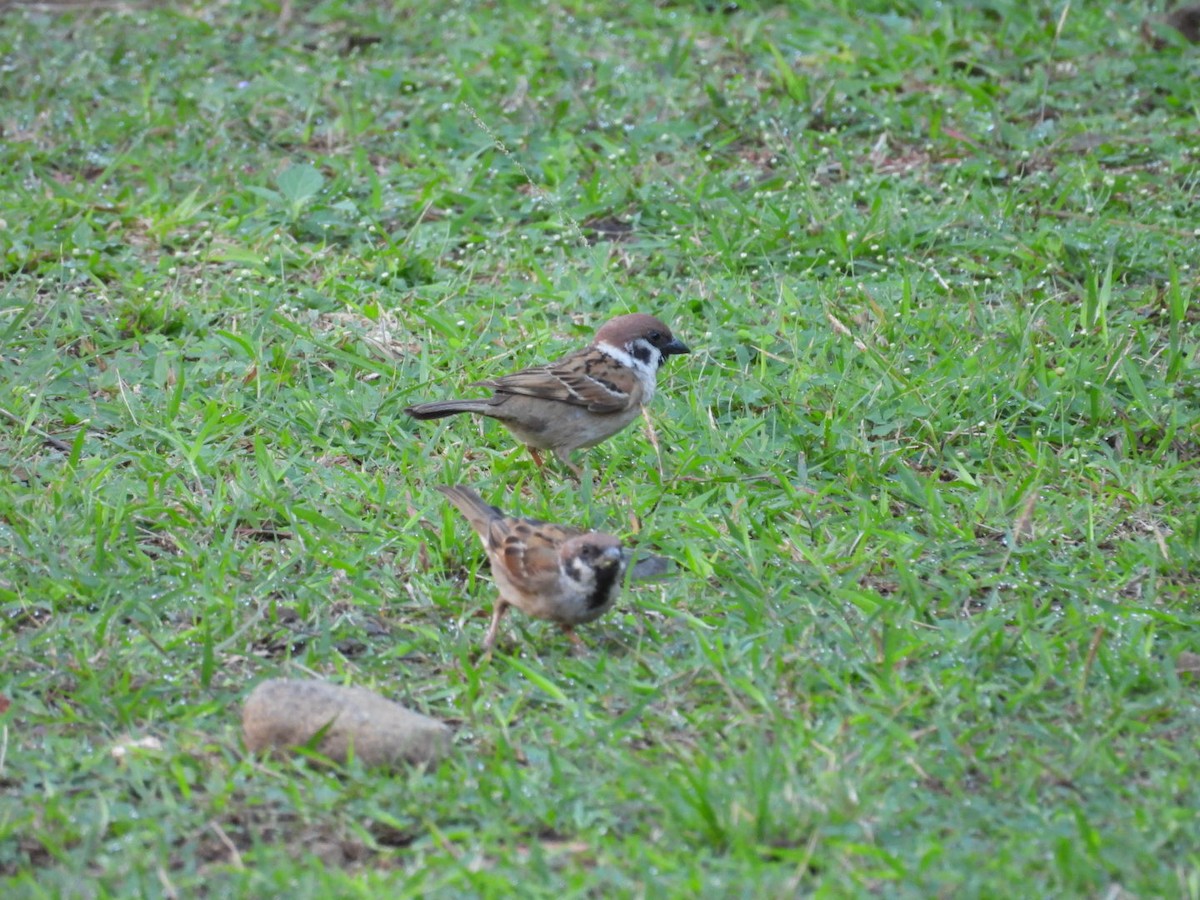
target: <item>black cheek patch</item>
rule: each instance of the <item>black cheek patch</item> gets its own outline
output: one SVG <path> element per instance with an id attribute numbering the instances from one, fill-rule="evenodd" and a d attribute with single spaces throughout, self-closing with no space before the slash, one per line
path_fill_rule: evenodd
<path id="1" fill-rule="evenodd" d="M 640 341 L 632 346 L 630 353 L 633 357 L 641 362 L 645 365 L 649 365 L 653 357 L 653 349 Z"/>

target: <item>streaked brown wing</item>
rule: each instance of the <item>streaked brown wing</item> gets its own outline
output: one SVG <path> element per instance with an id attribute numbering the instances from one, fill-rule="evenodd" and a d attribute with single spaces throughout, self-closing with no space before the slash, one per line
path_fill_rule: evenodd
<path id="1" fill-rule="evenodd" d="M 511 582 L 519 589 L 530 594 L 545 594 L 556 588 L 559 576 L 558 546 L 563 541 L 581 533 L 579 529 L 540 523 L 533 520 L 506 518 L 492 523 L 489 533 L 489 547 L 493 562 L 504 566 Z"/>
<path id="2" fill-rule="evenodd" d="M 641 402 L 642 387 L 634 372 L 593 349 L 589 348 L 569 355 L 551 365 L 534 367 L 494 379 L 478 382 L 497 391 L 548 399 L 583 407 L 597 413 L 613 413 L 623 411 Z"/>

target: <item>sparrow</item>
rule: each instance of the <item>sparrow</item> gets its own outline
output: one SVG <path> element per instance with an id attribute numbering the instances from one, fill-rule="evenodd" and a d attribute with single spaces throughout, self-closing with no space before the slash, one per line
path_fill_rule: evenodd
<path id="1" fill-rule="evenodd" d="M 669 328 L 658 319 L 645 313 L 618 316 L 601 327 L 590 345 L 546 365 L 532 367 L 474 384 L 493 389 L 491 398 L 437 401 L 407 407 L 405 412 L 417 420 L 430 420 L 463 413 L 473 413 L 496 419 L 529 448 L 539 468 L 543 465 L 540 451 L 549 450 L 578 477 L 581 470 L 569 459 L 573 450 L 594 446 L 628 426 L 655 394 L 657 370 L 669 356 L 690 353 L 689 348 L 673 336 Z"/>
<path id="2" fill-rule="evenodd" d="M 490 651 L 496 640 L 501 620 L 510 607 L 515 607 L 528 615 L 557 623 L 574 643 L 580 643 L 573 626 L 598 619 L 613 606 L 627 565 L 621 541 L 613 535 L 508 515 L 486 502 L 470 487 L 441 485 L 437 488 L 466 518 L 483 543 L 498 592 L 491 623 L 482 647 Z"/>

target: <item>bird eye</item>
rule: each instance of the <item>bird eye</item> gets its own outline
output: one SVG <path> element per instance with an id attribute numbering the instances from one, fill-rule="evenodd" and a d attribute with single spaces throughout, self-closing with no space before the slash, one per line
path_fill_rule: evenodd
<path id="1" fill-rule="evenodd" d="M 663 336 L 659 331 L 653 331 L 649 333 L 648 337 L 651 342 L 656 344 L 661 341 Z"/>

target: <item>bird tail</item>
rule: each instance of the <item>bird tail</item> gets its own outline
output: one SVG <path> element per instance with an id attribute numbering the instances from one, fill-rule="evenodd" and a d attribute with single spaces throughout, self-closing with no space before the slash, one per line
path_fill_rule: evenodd
<path id="1" fill-rule="evenodd" d="M 419 420 L 426 420 L 437 419 L 463 413 L 478 413 L 486 415 L 491 412 L 490 405 L 487 401 L 475 400 L 449 400 L 444 401 L 425 403 L 407 407 L 404 411 L 410 416 Z"/>
<path id="2" fill-rule="evenodd" d="M 462 513 L 479 534 L 485 534 L 489 524 L 504 515 L 500 509 L 485 502 L 474 489 L 464 486 L 437 485 L 437 489 Z"/>

